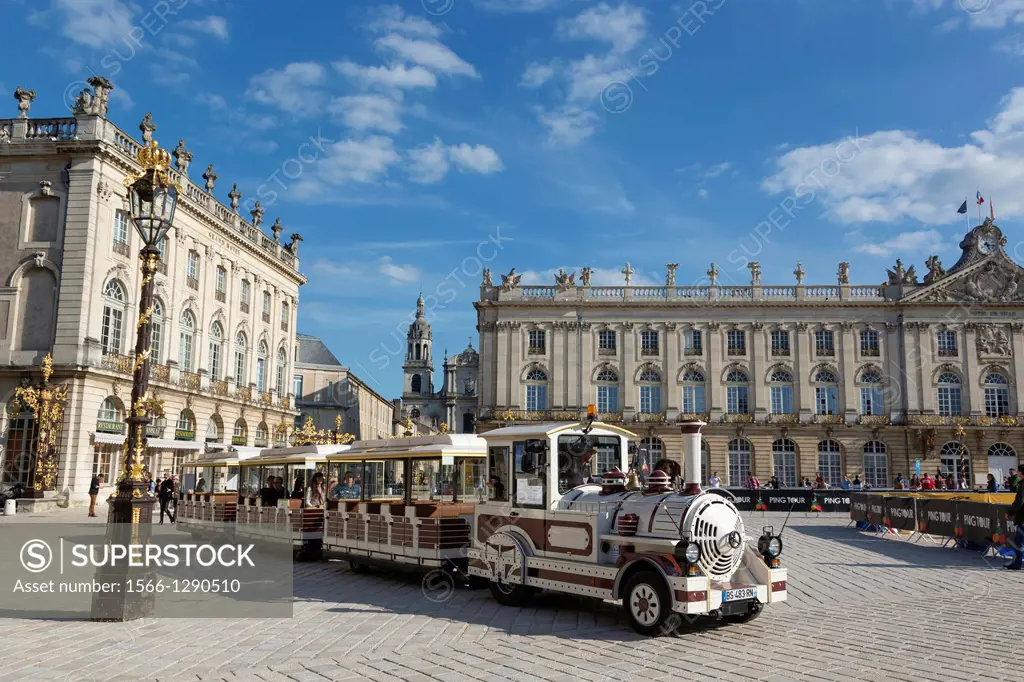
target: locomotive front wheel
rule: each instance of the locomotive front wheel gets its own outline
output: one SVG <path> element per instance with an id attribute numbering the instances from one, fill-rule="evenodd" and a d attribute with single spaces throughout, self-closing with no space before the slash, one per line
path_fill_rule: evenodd
<path id="1" fill-rule="evenodd" d="M 627 582 L 624 592 L 623 607 L 632 628 L 640 634 L 647 636 L 660 636 L 668 633 L 669 629 L 664 625 L 671 613 L 671 598 L 663 578 L 655 571 L 640 571 L 632 576 Z"/>
<path id="2" fill-rule="evenodd" d="M 513 584 L 495 582 L 491 581 L 489 584 L 489 590 L 493 599 L 503 606 L 520 607 L 526 605 L 535 593 L 535 589 L 528 586 Z"/>

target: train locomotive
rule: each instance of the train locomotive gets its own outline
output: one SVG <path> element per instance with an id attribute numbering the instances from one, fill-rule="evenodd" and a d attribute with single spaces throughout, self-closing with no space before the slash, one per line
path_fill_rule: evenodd
<path id="1" fill-rule="evenodd" d="M 639 483 L 638 460 L 630 455 L 630 431 L 594 421 L 596 410 L 590 405 L 586 423 L 513 425 L 480 434 L 488 443 L 488 499 L 476 505 L 468 568 L 470 576 L 487 582 L 493 599 L 506 606 L 522 606 L 543 589 L 620 602 L 633 630 L 650 637 L 668 633 L 686 617 L 710 616 L 732 622 L 744 622 L 755 618 L 766 604 L 785 601 L 787 574 L 779 562 L 783 540 L 767 527 L 757 539 L 749 540 L 740 514 L 724 491 L 700 489 L 700 432 L 704 422 L 682 422 L 685 487 L 676 492 L 666 472 L 655 470 L 646 476 L 646 484 Z M 602 471 L 599 483 L 591 474 Z"/>

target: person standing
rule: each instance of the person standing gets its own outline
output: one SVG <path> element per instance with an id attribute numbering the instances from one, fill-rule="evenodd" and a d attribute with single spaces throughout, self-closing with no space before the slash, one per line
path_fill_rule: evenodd
<path id="1" fill-rule="evenodd" d="M 91 480 L 89 491 L 90 500 L 89 517 L 97 517 L 95 511 L 95 507 L 100 487 L 103 480 L 103 474 L 95 474 Z"/>
<path id="2" fill-rule="evenodd" d="M 721 485 L 721 480 L 717 473 L 718 472 L 714 472 L 712 476 L 710 477 L 709 481 L 712 488 L 719 488 Z"/>
<path id="3" fill-rule="evenodd" d="M 169 475 L 165 475 L 165 479 L 161 483 L 159 487 L 158 496 L 160 511 L 160 524 L 164 524 L 164 515 L 166 514 L 174 524 L 174 516 L 168 509 L 174 493 L 174 483 Z"/>
<path id="4" fill-rule="evenodd" d="M 1013 503 L 1006 515 L 1008 519 L 1012 519 L 1016 526 L 1016 530 L 1013 543 L 1015 547 L 1015 558 L 1009 563 L 1003 567 L 1009 570 L 1020 570 L 1024 561 L 1024 485 L 1018 485 Z"/>
<path id="5" fill-rule="evenodd" d="M 997 492 L 998 487 L 997 482 L 995 476 L 990 472 L 987 477 L 987 492 L 992 493 Z"/>
<path id="6" fill-rule="evenodd" d="M 1012 467 L 1009 471 L 1009 479 L 1007 485 L 1007 490 L 1010 492 L 1017 492 L 1018 484 L 1020 480 L 1020 476 Z"/>

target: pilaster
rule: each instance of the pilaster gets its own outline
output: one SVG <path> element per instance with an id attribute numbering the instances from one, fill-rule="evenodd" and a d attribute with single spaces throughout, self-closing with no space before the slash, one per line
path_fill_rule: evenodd
<path id="1" fill-rule="evenodd" d="M 668 422 L 675 422 L 678 418 L 681 407 L 681 389 L 678 381 L 679 363 L 679 334 L 676 323 L 670 322 L 665 324 L 664 339 L 664 351 L 665 355 L 664 368 L 666 418 Z"/>
<path id="2" fill-rule="evenodd" d="M 559 410 L 566 408 L 568 396 L 569 371 L 567 367 L 568 359 L 566 334 L 568 330 L 568 324 L 560 321 L 551 326 L 547 333 L 551 338 L 551 344 L 547 350 L 551 353 L 549 365 L 552 377 L 551 403 L 548 409 Z"/>
<path id="3" fill-rule="evenodd" d="M 964 378 L 967 389 L 968 404 L 962 406 L 964 414 L 979 416 L 984 414 L 984 403 L 982 389 L 980 385 L 978 352 L 976 343 L 977 333 L 977 326 L 973 323 L 967 323 L 964 327 L 964 332 L 960 335 L 962 343 L 960 350 L 963 358 Z"/>
<path id="4" fill-rule="evenodd" d="M 635 380 L 637 365 L 637 346 L 636 333 L 632 321 L 621 324 L 622 353 L 623 391 L 619 398 L 623 408 L 623 420 L 631 421 L 638 408 L 639 398 L 637 386 Z"/>
<path id="5" fill-rule="evenodd" d="M 810 373 L 813 367 L 811 353 L 812 344 L 807 322 L 797 322 L 794 334 L 794 356 L 796 360 L 796 374 L 794 378 L 797 383 L 797 390 L 799 397 L 799 420 L 803 423 L 811 421 L 814 404 Z"/>
<path id="6" fill-rule="evenodd" d="M 856 333 L 853 328 L 853 324 L 849 322 L 842 322 L 838 332 L 838 345 L 840 380 L 842 385 L 842 389 L 840 410 L 845 416 L 846 423 L 855 423 L 856 417 L 859 410 L 859 402 L 857 394 L 856 377 L 857 368 L 855 351 L 856 347 Z"/>
<path id="7" fill-rule="evenodd" d="M 704 335 L 707 346 L 707 353 L 706 358 L 707 364 L 705 400 L 710 419 L 713 423 L 720 421 L 725 411 L 726 391 L 721 385 L 721 373 L 723 369 L 721 362 L 723 350 L 722 333 L 718 322 L 710 322 L 704 331 Z"/>
<path id="8" fill-rule="evenodd" d="M 767 417 L 768 396 L 765 395 L 766 385 L 763 375 L 767 368 L 766 359 L 767 355 L 766 344 L 766 336 L 761 322 L 754 322 L 751 327 L 751 331 L 747 332 L 751 343 L 750 356 L 750 378 L 751 384 L 749 392 L 750 407 L 756 421 L 764 421 Z"/>

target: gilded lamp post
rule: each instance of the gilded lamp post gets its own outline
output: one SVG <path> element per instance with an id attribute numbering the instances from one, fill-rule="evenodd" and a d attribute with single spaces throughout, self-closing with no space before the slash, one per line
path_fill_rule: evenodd
<path id="1" fill-rule="evenodd" d="M 55 490 L 58 467 L 58 457 L 57 448 L 61 438 L 63 416 L 67 401 L 68 386 L 53 386 L 49 382 L 53 372 L 51 355 L 47 354 L 41 362 L 42 382 L 34 386 L 25 385 L 16 389 L 15 398 L 26 409 L 32 411 L 35 431 L 35 446 L 23 497 L 41 498 L 45 492 Z"/>
<path id="2" fill-rule="evenodd" d="M 122 456 L 121 471 L 115 494 L 109 499 L 107 540 L 121 544 L 145 544 L 151 535 L 153 509 L 157 497 L 148 491 L 148 482 L 145 478 L 144 455 L 147 447 L 145 431 L 157 402 L 147 396 L 149 380 L 154 302 L 154 277 L 160 262 L 160 253 L 157 247 L 171 228 L 180 187 L 170 179 L 170 155 L 153 140 L 138 151 L 138 161 L 142 168 L 141 174 L 124 178 L 130 198 L 131 218 L 144 244 L 140 254 L 142 278 L 136 346 L 133 358 L 133 380 L 130 412 L 126 420 L 128 431 Z M 149 615 L 154 607 L 153 595 L 128 594 L 127 590 L 114 595 L 93 595 L 93 620 L 131 620 Z M 126 568 L 101 569 L 105 581 L 137 579 L 143 576 Z"/>

